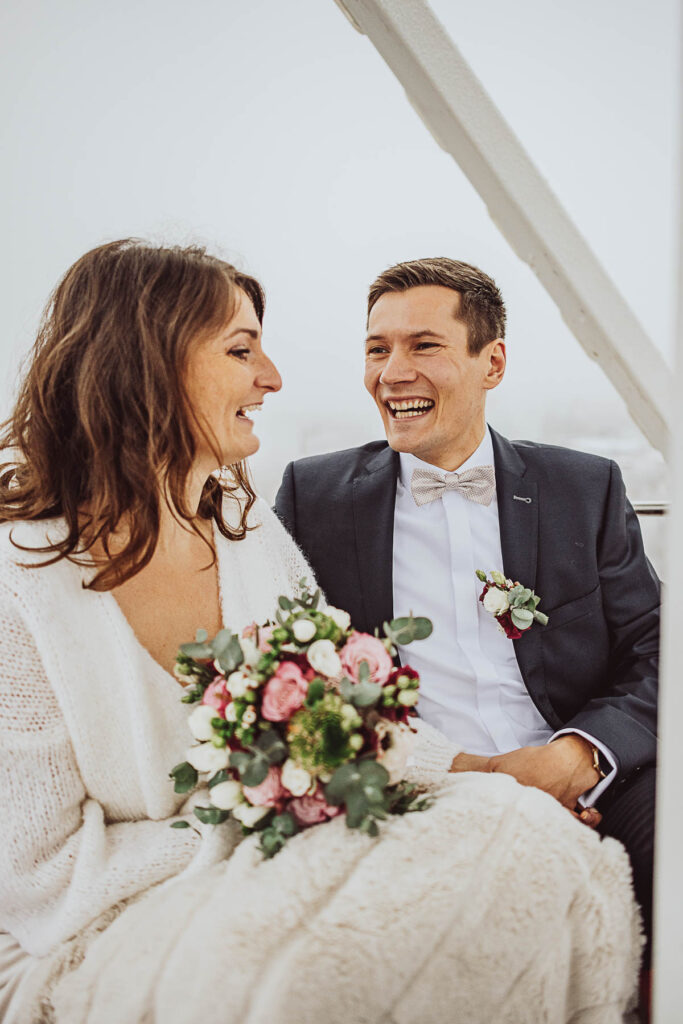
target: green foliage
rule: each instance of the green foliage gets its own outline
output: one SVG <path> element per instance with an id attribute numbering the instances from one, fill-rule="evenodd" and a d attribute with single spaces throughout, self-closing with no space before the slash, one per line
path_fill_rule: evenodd
<path id="1" fill-rule="evenodd" d="M 476 575 L 480 581 L 485 583 L 487 580 L 487 576 L 485 572 L 481 570 L 476 570 Z"/>
<path id="2" fill-rule="evenodd" d="M 194 767 L 187 762 L 182 762 L 175 766 L 168 775 L 174 779 L 174 791 L 179 794 L 183 794 L 193 790 L 198 781 L 198 773 Z"/>
<path id="3" fill-rule="evenodd" d="M 264 858 L 268 859 L 272 857 L 283 848 L 289 838 L 300 830 L 293 816 L 288 811 L 272 818 L 268 824 L 261 832 L 260 845 Z"/>
<path id="4" fill-rule="evenodd" d="M 211 643 L 213 657 L 219 664 L 224 673 L 229 674 L 236 670 L 239 666 L 243 664 L 244 658 L 238 636 L 232 633 L 228 629 L 224 629 L 219 632 Z"/>
<path id="5" fill-rule="evenodd" d="M 242 784 L 248 787 L 257 786 L 264 781 L 271 766 L 282 763 L 287 758 L 287 747 L 274 728 L 260 734 L 254 744 L 249 746 L 248 751 L 233 751 L 230 755 L 230 765 L 238 771 Z"/>
<path id="6" fill-rule="evenodd" d="M 403 781 L 393 788 L 389 801 L 389 813 L 396 815 L 402 815 L 407 813 L 420 812 L 431 806 L 433 802 L 433 798 L 426 794 L 413 784 Z"/>
<path id="7" fill-rule="evenodd" d="M 357 684 L 353 684 L 350 679 L 345 677 L 340 684 L 340 689 L 341 695 L 346 702 L 351 704 L 358 708 L 371 708 L 379 701 L 382 695 L 382 685 L 370 682 L 367 678 L 363 681 Z M 364 661 L 362 664 L 367 665 Z"/>
<path id="8" fill-rule="evenodd" d="M 327 691 L 312 707 L 305 706 L 293 716 L 289 726 L 288 734 L 291 756 L 303 767 L 310 772 L 331 771 L 352 758 L 354 754 L 349 743 L 349 731 L 342 711 L 346 702 L 338 695 Z"/>
<path id="9" fill-rule="evenodd" d="M 210 789 L 219 784 L 226 781 L 229 781 L 233 778 L 227 769 L 221 769 L 212 776 L 208 781 L 208 788 Z"/>
<path id="10" fill-rule="evenodd" d="M 416 640 L 425 639 L 431 635 L 433 627 L 431 621 L 424 617 L 415 617 L 411 615 L 407 617 L 396 618 L 383 624 L 385 636 L 394 644 L 404 646 Z"/>
<path id="11" fill-rule="evenodd" d="M 376 823 L 373 828 L 370 822 L 386 818 L 389 803 L 386 791 L 389 781 L 389 774 L 383 766 L 372 760 L 360 760 L 342 766 L 335 771 L 330 781 L 325 787 L 325 795 L 329 803 L 337 806 L 346 805 L 346 825 L 351 828 L 357 828 L 372 835 L 376 835 Z"/>
<path id="12" fill-rule="evenodd" d="M 307 690 L 306 705 L 310 708 L 323 698 L 325 691 L 325 684 L 323 680 L 319 678 L 314 678 L 309 685 L 308 692 Z"/>
<path id="13" fill-rule="evenodd" d="M 198 806 L 194 808 L 194 813 L 200 822 L 207 824 L 216 825 L 221 823 L 229 818 L 230 812 L 214 807 L 204 807 Z"/>
<path id="14" fill-rule="evenodd" d="M 171 823 L 170 827 L 176 829 L 186 829 L 191 827 L 187 821 L 183 820 L 179 820 Z"/>

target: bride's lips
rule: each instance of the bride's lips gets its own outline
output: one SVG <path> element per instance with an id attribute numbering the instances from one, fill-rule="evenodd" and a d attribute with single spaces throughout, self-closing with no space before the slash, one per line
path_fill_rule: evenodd
<path id="1" fill-rule="evenodd" d="M 262 408 L 262 403 L 253 403 L 255 404 L 246 405 L 237 410 L 236 418 L 242 422 L 253 426 L 253 420 L 249 418 L 246 414 L 248 412 L 260 411 Z"/>

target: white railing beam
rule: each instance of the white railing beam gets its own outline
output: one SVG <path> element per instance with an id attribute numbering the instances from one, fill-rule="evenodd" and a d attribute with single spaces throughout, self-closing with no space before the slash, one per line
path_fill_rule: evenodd
<path id="1" fill-rule="evenodd" d="M 404 88 L 409 99 L 440 146 L 454 158 L 488 207 L 489 213 L 517 255 L 532 268 L 587 354 L 597 361 L 626 404 L 630 414 L 652 446 L 666 453 L 669 437 L 667 420 L 669 371 L 664 360 L 618 290 L 425 0 L 335 0 L 358 30 L 366 34 Z"/>

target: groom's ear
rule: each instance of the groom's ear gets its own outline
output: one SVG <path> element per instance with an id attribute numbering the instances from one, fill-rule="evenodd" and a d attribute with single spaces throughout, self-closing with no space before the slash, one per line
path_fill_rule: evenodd
<path id="1" fill-rule="evenodd" d="M 485 362 L 485 367 L 484 390 L 490 390 L 498 386 L 502 380 L 505 372 L 506 364 L 506 347 L 503 339 L 495 339 L 486 346 L 482 352 Z"/>

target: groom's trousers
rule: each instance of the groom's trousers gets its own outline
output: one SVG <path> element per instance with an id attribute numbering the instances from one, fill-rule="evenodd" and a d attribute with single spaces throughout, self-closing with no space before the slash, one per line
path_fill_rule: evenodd
<path id="1" fill-rule="evenodd" d="M 644 928 L 647 940 L 644 954 L 643 967 L 650 967 L 652 936 L 653 895 L 653 867 L 655 812 L 655 784 L 656 770 L 654 765 L 648 765 L 637 770 L 627 778 L 614 783 L 597 802 L 596 806 L 603 816 L 598 829 L 600 834 L 616 838 L 623 843 L 631 859 L 635 897 L 641 908 Z"/>

